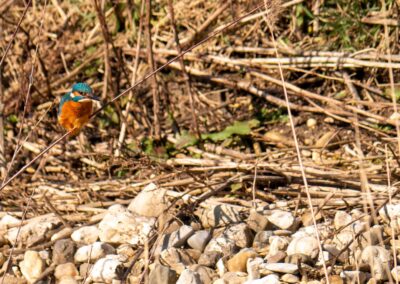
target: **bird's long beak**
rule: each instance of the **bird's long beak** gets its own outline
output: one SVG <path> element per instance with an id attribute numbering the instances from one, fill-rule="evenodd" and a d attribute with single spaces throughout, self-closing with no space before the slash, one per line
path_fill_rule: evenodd
<path id="1" fill-rule="evenodd" d="M 96 101 L 100 101 L 100 98 L 96 96 L 92 95 L 88 95 L 90 96 L 86 96 L 89 98 Z"/>

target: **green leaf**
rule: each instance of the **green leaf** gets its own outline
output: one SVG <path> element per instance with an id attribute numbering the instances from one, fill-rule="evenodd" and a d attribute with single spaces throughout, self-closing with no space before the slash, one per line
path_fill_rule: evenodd
<path id="1" fill-rule="evenodd" d="M 253 120 L 238 122 L 234 122 L 234 124 L 225 128 L 223 131 L 219 132 L 206 134 L 202 134 L 202 139 L 209 139 L 215 142 L 222 141 L 226 140 L 234 135 L 238 135 L 242 136 L 251 134 L 251 129 L 259 126 L 260 122 L 255 119 L 251 119 Z"/>
<path id="2" fill-rule="evenodd" d="M 176 144 L 175 145 L 176 148 L 179 149 L 185 148 L 197 144 L 198 140 L 193 134 L 186 132 L 184 132 L 177 140 Z"/>

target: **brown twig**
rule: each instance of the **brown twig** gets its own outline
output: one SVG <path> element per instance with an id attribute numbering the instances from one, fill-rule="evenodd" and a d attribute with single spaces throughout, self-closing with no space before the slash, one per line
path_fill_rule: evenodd
<path id="1" fill-rule="evenodd" d="M 154 135 L 156 140 L 161 140 L 160 112 L 160 100 L 158 88 L 156 72 L 151 79 L 151 87 L 153 102 L 153 106 L 154 128 Z M 151 21 L 150 23 L 151 15 L 151 0 L 145 0 L 146 6 L 145 28 L 147 45 L 147 60 L 151 72 L 155 72 L 156 68 L 154 63 L 153 46 L 151 34 Z"/>

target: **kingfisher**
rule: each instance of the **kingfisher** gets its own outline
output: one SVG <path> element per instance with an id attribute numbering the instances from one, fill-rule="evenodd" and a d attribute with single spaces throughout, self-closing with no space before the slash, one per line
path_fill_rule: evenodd
<path id="1" fill-rule="evenodd" d="M 63 96 L 60 101 L 58 112 L 58 122 L 68 131 L 72 131 L 69 136 L 74 136 L 78 134 L 83 126 L 88 122 L 90 117 L 92 113 L 93 105 L 93 101 L 99 101 L 99 98 L 93 95 L 93 90 L 88 84 L 80 82 L 73 85 L 72 90 Z"/>

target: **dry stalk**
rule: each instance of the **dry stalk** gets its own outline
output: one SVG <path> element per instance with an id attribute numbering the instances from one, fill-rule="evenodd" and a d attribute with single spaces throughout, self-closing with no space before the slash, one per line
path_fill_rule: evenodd
<path id="1" fill-rule="evenodd" d="M 287 107 L 288 115 L 291 129 L 295 145 L 297 157 L 305 190 L 306 191 L 308 203 L 312 218 L 313 223 L 315 230 L 315 235 L 318 242 L 319 250 L 323 256 L 323 251 L 322 244 L 314 210 L 309 189 L 308 184 L 299 146 L 293 119 L 289 102 L 289 97 L 287 92 L 283 73 L 282 68 L 279 62 L 279 72 L 282 83 L 283 90 Z M 268 18 L 269 14 L 265 18 L 275 49 L 276 56 L 279 57 L 277 46 L 274 35 L 274 27 L 273 29 L 274 21 L 270 18 Z M 329 284 L 329 275 L 324 257 L 322 257 L 322 263 L 324 271 L 326 282 Z M 280 5 L 280 1 L 272 1 L 270 5 Z M 266 4 L 264 8 L 268 8 L 266 0 L 265 1 Z M 276 17 L 276 15 L 272 15 L 272 19 Z"/>
<path id="2" fill-rule="evenodd" d="M 137 72 L 140 58 L 139 54 L 140 52 L 140 48 L 143 26 L 143 19 L 144 15 L 145 1 L 143 0 L 141 2 L 139 28 L 137 35 L 137 39 L 135 59 L 131 80 L 131 85 L 134 85 L 136 81 Z M 117 144 L 117 148 L 115 152 L 115 156 L 117 157 L 120 155 L 120 151 L 126 134 L 128 119 L 129 121 L 129 116 L 128 114 L 131 104 L 132 99 L 134 94 L 133 90 L 129 93 L 128 100 L 127 105 L 126 105 L 124 118 L 122 122 L 118 140 Z"/>
<path id="3" fill-rule="evenodd" d="M 146 4 L 146 10 L 145 27 L 147 46 L 147 61 L 150 68 L 150 72 L 153 72 L 154 74 L 151 79 L 151 84 L 153 103 L 154 130 L 154 135 L 157 141 L 161 139 L 160 113 L 160 98 L 158 88 L 156 73 L 156 67 L 154 62 L 153 47 L 151 33 L 150 21 L 151 15 L 151 0 L 144 0 Z"/>
<path id="4" fill-rule="evenodd" d="M 185 78 L 185 82 L 186 90 L 189 95 L 190 107 L 191 107 L 192 121 L 194 128 L 196 134 L 198 139 L 201 139 L 201 135 L 198 124 L 196 110 L 194 103 L 193 90 L 192 92 L 191 80 L 190 76 L 186 70 L 184 63 L 183 57 L 179 58 L 181 69 Z M 178 32 L 176 26 L 174 14 L 174 10 L 172 0 L 168 0 L 168 4 L 171 23 L 174 35 L 174 38 L 178 54 L 182 52 L 182 48 L 180 42 Z M 228 3 L 227 3 L 222 7 L 227 6 Z"/>

